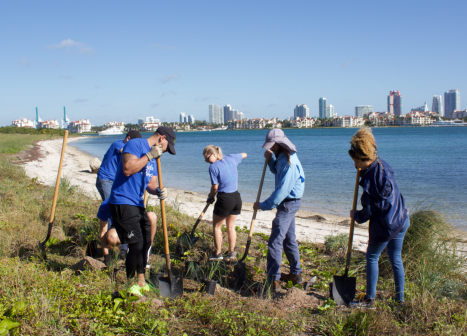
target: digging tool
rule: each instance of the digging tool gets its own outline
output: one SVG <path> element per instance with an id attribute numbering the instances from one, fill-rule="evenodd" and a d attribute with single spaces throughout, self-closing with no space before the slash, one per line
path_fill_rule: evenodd
<path id="1" fill-rule="evenodd" d="M 66 130 L 64 135 L 61 154 L 60 162 L 57 176 L 54 194 L 51 214 L 49 222 L 47 235 L 44 241 L 43 242 L 39 242 L 39 246 L 40 250 L 45 251 L 45 246 L 51 235 L 54 219 L 55 211 L 57 200 L 58 193 L 60 182 L 62 166 L 65 153 L 68 131 Z"/>
<path id="2" fill-rule="evenodd" d="M 194 233 L 198 225 L 202 219 L 205 213 L 211 204 L 212 203 L 207 203 L 207 204 L 201 213 L 193 227 L 191 233 L 189 234 L 185 232 L 177 239 L 176 250 L 176 254 L 179 258 L 182 256 L 186 249 L 190 249 L 199 239 L 199 238 L 194 236 Z"/>
<path id="3" fill-rule="evenodd" d="M 250 227 L 249 234 L 246 246 L 245 251 L 241 259 L 235 264 L 234 269 L 234 278 L 236 279 L 236 283 L 238 287 L 242 287 L 246 279 L 246 269 L 245 260 L 248 254 L 251 243 L 256 218 L 257 210 L 254 210 Z M 263 185 L 266 169 L 268 164 L 268 160 L 266 158 L 264 165 L 261 179 L 257 195 L 256 202 L 259 202 Z"/>
<path id="4" fill-rule="evenodd" d="M 348 244 L 346 258 L 346 263 L 344 275 L 340 276 L 334 276 L 333 279 L 331 295 L 334 299 L 338 305 L 348 304 L 355 298 L 356 288 L 356 277 L 349 277 L 348 274 L 350 262 L 354 231 L 355 222 L 354 218 L 351 218 Z M 357 171 L 355 187 L 352 210 L 356 210 L 358 194 L 359 179 L 361 170 L 360 171 L 360 167 Z"/>
<path id="5" fill-rule="evenodd" d="M 144 205 L 146 208 L 148 198 L 148 194 L 147 190 L 145 190 L 144 197 Z"/>
<path id="6" fill-rule="evenodd" d="M 183 278 L 178 278 L 173 276 L 172 274 L 170 262 L 169 246 L 167 230 L 165 208 L 165 204 L 163 199 L 160 200 L 162 222 L 164 238 L 164 243 L 166 262 L 168 277 L 158 277 L 159 288 L 161 296 L 166 297 L 175 298 L 183 294 Z M 161 169 L 160 158 L 157 158 L 158 179 L 159 183 L 159 188 L 163 189 Z"/>

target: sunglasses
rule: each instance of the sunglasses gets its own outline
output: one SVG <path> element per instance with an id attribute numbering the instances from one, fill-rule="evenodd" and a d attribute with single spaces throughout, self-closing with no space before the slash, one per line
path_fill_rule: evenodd
<path id="1" fill-rule="evenodd" d="M 209 162 L 209 160 L 210 156 L 214 153 L 211 153 L 206 159 L 205 157 L 205 162 Z"/>

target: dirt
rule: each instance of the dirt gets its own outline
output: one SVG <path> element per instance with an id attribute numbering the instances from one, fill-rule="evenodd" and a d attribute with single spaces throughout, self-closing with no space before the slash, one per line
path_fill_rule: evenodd
<path id="1" fill-rule="evenodd" d="M 308 293 L 296 287 L 293 287 L 288 290 L 286 294 L 281 295 L 274 300 L 276 305 L 277 306 L 282 309 L 288 309 L 311 308 L 316 308 L 320 305 L 320 300 L 311 293 Z"/>
<path id="2" fill-rule="evenodd" d="M 87 268 L 89 268 L 93 270 L 97 270 L 101 269 L 106 268 L 105 264 L 97 260 L 87 256 L 84 258 L 79 262 L 73 266 L 71 267 L 74 269 L 79 271 L 83 271 Z"/>
<path id="3" fill-rule="evenodd" d="M 25 151 L 22 151 L 16 154 L 10 156 L 13 158 L 15 158 L 19 161 L 12 161 L 13 164 L 23 164 L 27 162 L 35 161 L 40 159 L 45 158 L 45 155 L 38 144 L 38 142 L 43 141 L 45 140 L 40 140 L 35 142 L 33 146 L 30 146 L 31 148 Z"/>
<path id="4" fill-rule="evenodd" d="M 317 222 L 323 222 L 327 220 L 325 217 L 318 215 L 315 215 L 311 216 L 295 216 L 302 219 L 309 219 L 313 220 Z"/>

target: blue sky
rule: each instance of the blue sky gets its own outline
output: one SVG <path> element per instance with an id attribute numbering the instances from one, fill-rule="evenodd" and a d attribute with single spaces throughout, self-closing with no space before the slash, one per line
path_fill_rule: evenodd
<path id="1" fill-rule="evenodd" d="M 295 104 L 308 104 L 311 116 L 318 115 L 318 97 L 326 97 L 338 115 L 353 114 L 356 105 L 373 105 L 376 112 L 386 110 L 386 98 L 390 90 L 400 90 L 403 97 L 403 112 L 427 102 L 430 108 L 432 96 L 455 88 L 461 92 L 461 108 L 466 109 L 467 89 L 466 71 L 467 33 L 465 18 L 467 1 L 214 1 L 19 1 L 0 2 L 0 125 L 10 124 L 13 119 L 23 117 L 34 118 L 36 106 L 42 119 L 61 118 L 64 105 L 71 120 L 89 118 L 95 126 L 115 119 L 135 123 L 139 117 L 153 116 L 165 121 L 177 121 L 180 112 L 192 114 L 199 120 L 208 119 L 208 104 L 229 105 L 244 112 L 245 117 L 286 117 L 292 115 Z"/>

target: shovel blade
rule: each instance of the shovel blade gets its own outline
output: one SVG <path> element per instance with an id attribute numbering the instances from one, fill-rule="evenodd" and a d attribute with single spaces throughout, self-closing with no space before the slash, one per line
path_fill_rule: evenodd
<path id="1" fill-rule="evenodd" d="M 347 305 L 355 298 L 356 290 L 356 277 L 340 276 L 334 276 L 332 286 L 332 295 L 337 305 Z"/>
<path id="2" fill-rule="evenodd" d="M 168 277 L 159 277 L 158 280 L 159 289 L 160 293 L 161 296 L 166 297 L 175 298 L 182 295 L 183 293 L 183 278 L 173 277 L 171 279 Z"/>
<path id="3" fill-rule="evenodd" d="M 235 281 L 237 289 L 238 288 L 242 287 L 246 280 L 246 266 L 244 262 L 237 262 L 234 266 L 233 274 Z"/>

